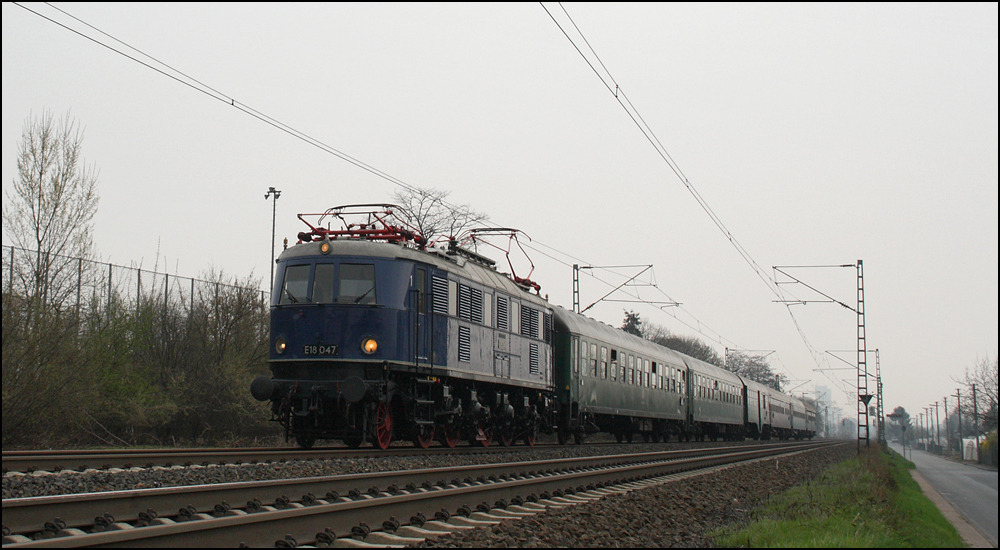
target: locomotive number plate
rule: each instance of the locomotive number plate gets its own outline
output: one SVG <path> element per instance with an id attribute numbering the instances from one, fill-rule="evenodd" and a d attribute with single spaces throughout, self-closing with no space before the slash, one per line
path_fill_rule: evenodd
<path id="1" fill-rule="evenodd" d="M 303 345 L 303 355 L 336 355 L 338 347 L 337 345 Z"/>

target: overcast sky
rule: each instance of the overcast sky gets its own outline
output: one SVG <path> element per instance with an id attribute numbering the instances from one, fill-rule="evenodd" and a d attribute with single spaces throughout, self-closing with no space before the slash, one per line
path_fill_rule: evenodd
<path id="1" fill-rule="evenodd" d="M 785 307 L 765 281 L 773 266 L 851 264 L 863 259 L 868 348 L 879 348 L 887 409 L 903 404 L 912 413 L 953 392 L 964 369 L 998 352 L 998 4 L 843 5 L 564 4 L 615 80 L 687 178 L 763 272 L 759 277 L 675 175 L 540 4 L 115 4 L 55 4 L 69 13 L 234 99 L 410 185 L 449 191 L 451 201 L 489 214 L 494 224 L 522 229 L 532 240 L 533 278 L 555 304 L 572 307 L 572 263 L 596 265 L 652 264 L 656 286 L 633 289 L 644 299 L 681 301 L 679 309 L 606 301 L 587 314 L 618 327 L 628 307 L 650 322 L 724 347 L 772 351 L 772 364 L 802 391 L 855 383 L 852 370 L 814 370 L 848 366 L 824 351 L 856 349 L 856 315 L 838 305 L 817 303 Z M 253 273 L 267 286 L 273 205 L 263 197 L 270 185 L 283 191 L 277 203 L 277 242 L 306 228 L 294 216 L 345 204 L 389 201 L 397 186 L 11 3 L 2 4 L 3 48 L 2 172 L 5 190 L 16 175 L 15 153 L 28 114 L 70 112 L 85 129 L 84 157 L 101 171 L 94 237 L 101 259 L 197 277 L 214 267 L 240 278 Z M 855 268 L 793 269 L 789 273 L 853 307 L 857 281 Z M 42 3 L 26 6 L 110 45 L 114 42 Z M 612 289 L 584 272 L 580 292 L 584 307 Z M 617 286 L 639 270 L 595 271 L 603 281 Z M 788 299 L 823 299 L 804 288 L 782 285 Z M 852 417 L 855 397 L 836 389 L 837 403 Z M 575 32 L 558 4 L 545 4 L 567 32 Z M 570 34 L 598 67 L 579 35 Z M 853 363 L 852 351 L 837 355 Z"/>

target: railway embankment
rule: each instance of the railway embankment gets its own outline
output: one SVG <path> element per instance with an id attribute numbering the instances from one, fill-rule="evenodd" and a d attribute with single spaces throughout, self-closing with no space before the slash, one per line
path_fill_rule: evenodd
<path id="1" fill-rule="evenodd" d="M 728 526 L 716 532 L 714 542 L 721 546 L 816 547 L 965 547 L 963 541 L 955 528 L 923 492 L 909 472 L 915 465 L 894 453 L 888 453 L 872 448 L 866 452 L 829 468 L 816 478 L 773 497 L 752 514 L 749 522 Z"/>
<path id="2" fill-rule="evenodd" d="M 551 509 L 532 517 L 425 541 L 421 546 L 436 547 L 709 547 L 718 544 L 713 537 L 717 530 L 728 525 L 746 525 L 754 519 L 754 511 L 790 488 L 815 481 L 829 468 L 855 457 L 854 445 L 843 445 L 728 468 L 621 495 L 610 495 L 589 504 L 560 509 Z"/>

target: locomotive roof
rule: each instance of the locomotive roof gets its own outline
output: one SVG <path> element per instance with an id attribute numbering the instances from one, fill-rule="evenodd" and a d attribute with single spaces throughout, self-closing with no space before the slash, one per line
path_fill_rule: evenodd
<path id="1" fill-rule="evenodd" d="M 283 251 L 278 258 L 279 261 L 303 257 L 324 256 L 320 251 L 320 245 L 324 242 L 329 242 L 331 250 L 328 257 L 345 256 L 353 256 L 403 260 L 424 263 L 489 288 L 497 289 L 543 308 L 550 308 L 548 302 L 540 296 L 530 293 L 507 276 L 493 269 L 459 256 L 450 256 L 441 251 L 423 251 L 397 244 L 359 239 L 337 239 L 328 241 L 317 241 L 297 244 Z"/>

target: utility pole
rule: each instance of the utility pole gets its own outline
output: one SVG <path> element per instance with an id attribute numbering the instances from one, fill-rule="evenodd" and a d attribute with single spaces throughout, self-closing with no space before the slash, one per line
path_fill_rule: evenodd
<path id="1" fill-rule="evenodd" d="M 270 281 L 269 292 L 273 292 L 274 269 L 275 265 L 274 248 L 276 221 L 276 200 L 280 197 L 281 191 L 276 189 L 272 185 L 264 196 L 265 200 L 269 198 L 273 195 L 272 224 L 272 238 L 270 272 Z"/>
<path id="2" fill-rule="evenodd" d="M 979 435 L 980 430 L 977 399 L 976 388 L 976 384 L 972 384 L 974 415 L 975 425 L 976 449 L 977 463 L 981 463 L 981 459 Z"/>
<path id="3" fill-rule="evenodd" d="M 580 313 L 579 280 L 579 270 L 580 266 L 577 264 L 573 264 L 573 280 L 572 284 L 573 304 L 573 313 Z"/>
<path id="4" fill-rule="evenodd" d="M 940 416 L 938 407 L 938 403 L 936 400 L 935 405 L 935 414 L 936 436 L 936 443 L 939 449 L 941 448 L 940 441 Z"/>
<path id="5" fill-rule="evenodd" d="M 869 413 L 868 404 L 872 397 L 868 391 L 868 379 L 864 300 L 863 273 L 863 264 L 861 258 L 856 263 L 857 275 L 857 319 L 858 323 L 857 336 L 858 353 L 857 357 L 858 371 L 857 375 L 858 385 L 858 451 L 860 452 L 862 436 L 862 421 L 864 424 L 864 438 L 866 448 L 870 448 Z"/>
<path id="6" fill-rule="evenodd" d="M 885 412 L 883 406 L 883 390 L 880 371 L 880 366 L 879 349 L 875 348 L 876 366 L 876 384 L 877 418 L 878 440 L 884 450 L 887 446 L 887 441 L 885 435 Z"/>
<path id="7" fill-rule="evenodd" d="M 930 451 L 931 449 L 930 443 L 934 442 L 933 441 L 933 434 L 934 432 L 931 424 L 933 420 L 933 415 L 930 414 L 932 409 L 928 406 L 925 406 L 924 409 L 926 416 L 926 424 L 925 424 L 927 435 L 928 442 L 925 446 L 925 450 Z"/>
<path id="8" fill-rule="evenodd" d="M 856 404 L 857 420 L 857 452 L 861 452 L 861 441 L 864 440 L 866 448 L 870 447 L 869 403 L 874 396 L 868 391 L 868 371 L 867 367 L 863 275 L 863 261 L 859 258 L 855 264 L 800 266 L 772 266 L 775 272 L 781 274 L 790 279 L 792 283 L 802 284 L 812 291 L 824 297 L 828 303 L 835 303 L 856 313 L 857 317 L 857 400 Z M 853 308 L 845 303 L 830 296 L 789 274 L 786 270 L 790 268 L 809 268 L 807 267 L 822 268 L 855 268 L 857 280 L 857 307 Z M 779 300 L 779 303 L 794 304 L 805 304 L 811 302 L 807 300 Z M 789 284 L 789 281 L 776 281 L 776 284 Z"/>
<path id="9" fill-rule="evenodd" d="M 948 414 L 947 397 L 943 397 L 944 406 L 946 419 L 945 426 L 946 424 L 946 454 L 950 454 L 951 447 L 952 447 L 950 439 L 950 427 L 948 418 Z"/>
<path id="10" fill-rule="evenodd" d="M 964 449 L 962 424 L 961 411 L 960 389 L 957 389 L 956 392 L 957 403 L 958 419 L 958 436 L 960 452 L 964 458 Z"/>
<path id="11" fill-rule="evenodd" d="M 926 431 L 924 421 L 924 417 L 925 413 L 921 412 L 920 414 L 919 412 L 919 425 L 920 429 L 918 433 L 918 434 L 922 434 L 926 437 Z M 925 445 L 925 451 L 926 449 L 926 443 Z"/>

